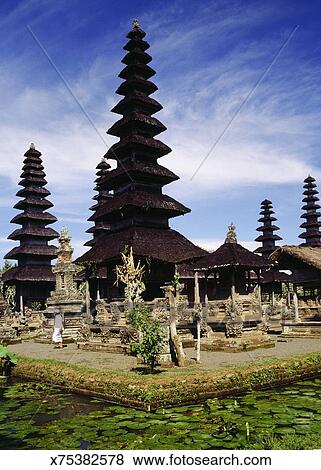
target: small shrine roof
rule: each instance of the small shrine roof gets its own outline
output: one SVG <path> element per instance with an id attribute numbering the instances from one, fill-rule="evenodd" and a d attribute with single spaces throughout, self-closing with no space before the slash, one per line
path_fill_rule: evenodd
<path id="1" fill-rule="evenodd" d="M 193 265 L 194 270 L 213 270 L 221 268 L 229 267 L 254 268 L 262 268 L 270 265 L 266 263 L 262 257 L 253 253 L 238 243 L 224 243 L 215 251 L 205 256 Z"/>

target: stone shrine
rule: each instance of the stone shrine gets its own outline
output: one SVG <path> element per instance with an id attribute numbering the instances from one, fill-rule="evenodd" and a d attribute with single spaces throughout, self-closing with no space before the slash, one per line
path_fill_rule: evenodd
<path id="1" fill-rule="evenodd" d="M 57 252 L 58 259 L 56 264 L 52 269 L 56 277 L 56 286 L 54 291 L 50 295 L 47 302 L 47 308 L 44 314 L 46 319 L 44 327 L 45 333 L 45 338 L 38 339 L 39 342 L 44 339 L 48 340 L 52 335 L 55 313 L 62 313 L 64 317 L 64 341 L 75 341 L 78 332 L 86 322 L 87 318 L 85 312 L 85 301 L 82 293 L 78 290 L 74 278 L 78 268 L 72 262 L 72 257 L 73 249 L 71 245 L 71 237 L 67 229 L 62 228 L 59 238 L 59 246 Z"/>

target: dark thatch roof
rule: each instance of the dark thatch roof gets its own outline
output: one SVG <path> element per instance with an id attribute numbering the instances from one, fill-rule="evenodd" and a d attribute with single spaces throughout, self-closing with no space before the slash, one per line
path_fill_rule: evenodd
<path id="1" fill-rule="evenodd" d="M 261 282 L 266 284 L 276 282 L 280 283 L 281 282 L 293 282 L 293 276 L 289 274 L 273 269 L 269 269 L 271 270 L 263 271 L 261 274 Z"/>
<path id="2" fill-rule="evenodd" d="M 177 271 L 181 279 L 194 279 L 195 273 L 194 268 L 193 270 L 194 264 L 195 263 L 181 263 L 177 265 Z M 200 272 L 198 277 L 201 278 L 205 277 L 205 276 L 204 272 Z"/>
<path id="3" fill-rule="evenodd" d="M 14 248 L 7 253 L 4 257 L 4 259 L 17 259 L 21 258 L 21 255 L 43 256 L 49 259 L 53 259 L 57 257 L 57 247 L 50 245 L 41 245 L 22 243 L 22 244 Z"/>
<path id="4" fill-rule="evenodd" d="M 111 159 L 116 159 L 116 155 L 119 158 L 127 154 L 132 151 L 141 152 L 145 152 L 151 155 L 151 158 L 155 159 L 159 157 L 163 156 L 171 152 L 170 148 L 159 140 L 149 137 L 143 136 L 136 134 L 126 137 L 122 138 L 118 143 L 112 145 L 105 155 L 106 158 Z"/>
<path id="5" fill-rule="evenodd" d="M 48 240 L 58 238 L 59 236 L 58 232 L 52 229 L 53 228 L 43 227 L 38 227 L 34 226 L 32 227 L 23 227 L 19 229 L 17 229 L 8 236 L 8 239 L 15 240 L 19 240 L 25 237 L 32 236 L 33 238 L 37 238 L 37 237 L 41 238 L 48 239 Z"/>
<path id="6" fill-rule="evenodd" d="M 49 265 L 42 266 L 40 265 L 32 265 L 28 266 L 20 266 L 14 267 L 5 272 L 2 276 L 2 280 L 6 282 L 15 281 L 20 281 L 55 282 L 55 276 L 52 272 L 52 267 Z"/>
<path id="7" fill-rule="evenodd" d="M 202 249 L 196 246 L 182 235 L 171 229 L 163 229 L 140 227 L 134 227 L 118 232 L 112 232 L 98 238 L 93 248 L 76 260 L 76 262 L 83 262 L 94 261 L 101 263 L 120 258 L 120 254 L 126 245 L 132 247 L 134 255 L 141 257 L 150 257 L 165 262 L 172 263 L 176 263 L 191 259 L 195 259 L 203 256 L 206 252 Z"/>
<path id="8" fill-rule="evenodd" d="M 148 210 L 153 209 L 171 211 L 172 213 L 183 214 L 190 212 L 190 209 L 186 207 L 169 196 L 157 193 L 138 191 L 133 191 L 129 192 L 126 192 L 109 200 L 98 208 L 95 214 L 88 219 L 91 221 L 104 219 L 104 216 L 117 210 L 121 210 L 129 206 L 134 206 Z"/>
<path id="9" fill-rule="evenodd" d="M 149 116 L 148 115 L 136 112 L 127 113 L 123 118 L 116 122 L 113 126 L 108 129 L 108 134 L 116 136 L 121 137 L 125 134 L 128 128 L 127 134 L 131 129 L 135 128 L 139 128 L 146 129 L 152 135 L 156 135 L 166 130 L 166 128 L 157 118 Z"/>
<path id="10" fill-rule="evenodd" d="M 245 268 L 262 268 L 270 265 L 261 257 L 248 250 L 238 243 L 224 243 L 215 251 L 205 256 L 192 265 L 195 270 L 206 270 L 222 268 L 231 266 Z"/>
<path id="11" fill-rule="evenodd" d="M 171 171 L 155 162 L 155 163 L 137 161 L 137 160 L 133 162 L 126 162 L 124 166 L 127 172 L 138 174 L 144 174 L 144 175 L 156 177 L 170 181 L 174 181 L 180 178 Z M 120 175 L 124 175 L 124 168 L 120 165 L 117 169 L 112 170 L 102 177 L 100 184 L 103 186 L 108 182 L 113 180 Z M 125 177 L 129 178 L 125 172 Z"/>
<path id="12" fill-rule="evenodd" d="M 137 107 L 148 110 L 152 114 L 162 109 L 162 105 L 152 98 L 148 96 L 142 95 L 129 95 L 124 98 L 117 104 L 115 106 L 111 111 L 118 114 L 123 114 L 129 109 L 134 109 Z"/>
<path id="13" fill-rule="evenodd" d="M 276 262 L 280 265 L 291 268 L 292 263 L 298 262 L 308 266 L 309 267 L 314 269 L 321 270 L 321 247 L 299 246 L 287 245 L 280 247 L 271 254 L 269 258 L 272 262 Z"/>

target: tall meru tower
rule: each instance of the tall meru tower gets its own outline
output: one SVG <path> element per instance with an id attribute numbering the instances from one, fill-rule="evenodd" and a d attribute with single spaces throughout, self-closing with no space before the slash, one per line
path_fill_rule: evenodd
<path id="1" fill-rule="evenodd" d="M 4 258 L 17 261 L 17 265 L 3 274 L 2 278 L 5 284 L 16 286 L 16 303 L 22 312 L 24 305 L 30 306 L 34 300 L 44 302 L 48 297 L 55 284 L 55 277 L 52 271 L 51 260 L 56 258 L 56 247 L 50 244 L 51 240 L 58 238 L 59 234 L 53 229 L 47 226 L 57 221 L 56 217 L 46 211 L 54 205 L 46 198 L 51 194 L 45 187 L 47 183 L 40 153 L 32 143 L 29 149 L 24 155 L 25 159 L 19 184 L 23 188 L 15 194 L 22 199 L 13 207 L 21 211 L 10 222 L 22 226 L 9 235 L 9 239 L 19 241 L 19 245 L 6 254 Z"/>
<path id="2" fill-rule="evenodd" d="M 167 128 L 153 115 L 162 109 L 161 105 L 149 96 L 157 90 L 157 86 L 149 80 L 156 72 L 148 65 L 153 58 L 146 52 L 150 46 L 144 39 L 146 34 L 135 20 L 133 27 L 127 36 L 128 41 L 124 48 L 126 54 L 121 63 L 126 65 L 118 76 L 124 80 L 115 92 L 123 97 L 111 111 L 122 116 L 106 133 L 120 138 L 107 152 L 105 156 L 106 160 L 115 160 L 117 164 L 115 169 L 107 171 L 99 180 L 99 191 L 114 195 L 96 206 L 94 213 L 89 220 L 94 222 L 96 227 L 102 226 L 109 229 L 97 233 L 91 249 L 76 261 L 82 263 L 95 264 L 97 268 L 92 271 L 91 290 L 96 290 L 99 283 L 99 296 L 107 298 L 119 297 L 123 294 L 121 290 L 114 286 L 115 278 L 114 268 L 120 261 L 120 253 L 126 248 L 132 247 L 135 258 L 143 260 L 146 266 L 146 299 L 162 296 L 161 286 L 173 278 L 176 263 L 201 257 L 205 252 L 169 226 L 169 219 L 188 213 L 190 209 L 163 193 L 163 187 L 180 178 L 157 161 L 171 152 L 170 148 L 155 137 Z"/>

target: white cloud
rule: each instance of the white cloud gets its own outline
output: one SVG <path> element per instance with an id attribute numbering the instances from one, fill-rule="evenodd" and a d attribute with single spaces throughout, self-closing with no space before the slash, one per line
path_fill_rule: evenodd
<path id="1" fill-rule="evenodd" d="M 191 238 L 191 241 L 198 246 L 206 250 L 211 252 L 216 250 L 218 248 L 224 243 L 224 239 L 206 238 Z M 238 243 L 246 248 L 251 251 L 253 251 L 260 246 L 259 244 L 253 241 L 247 241 L 249 240 L 241 241 L 238 240 Z"/>

